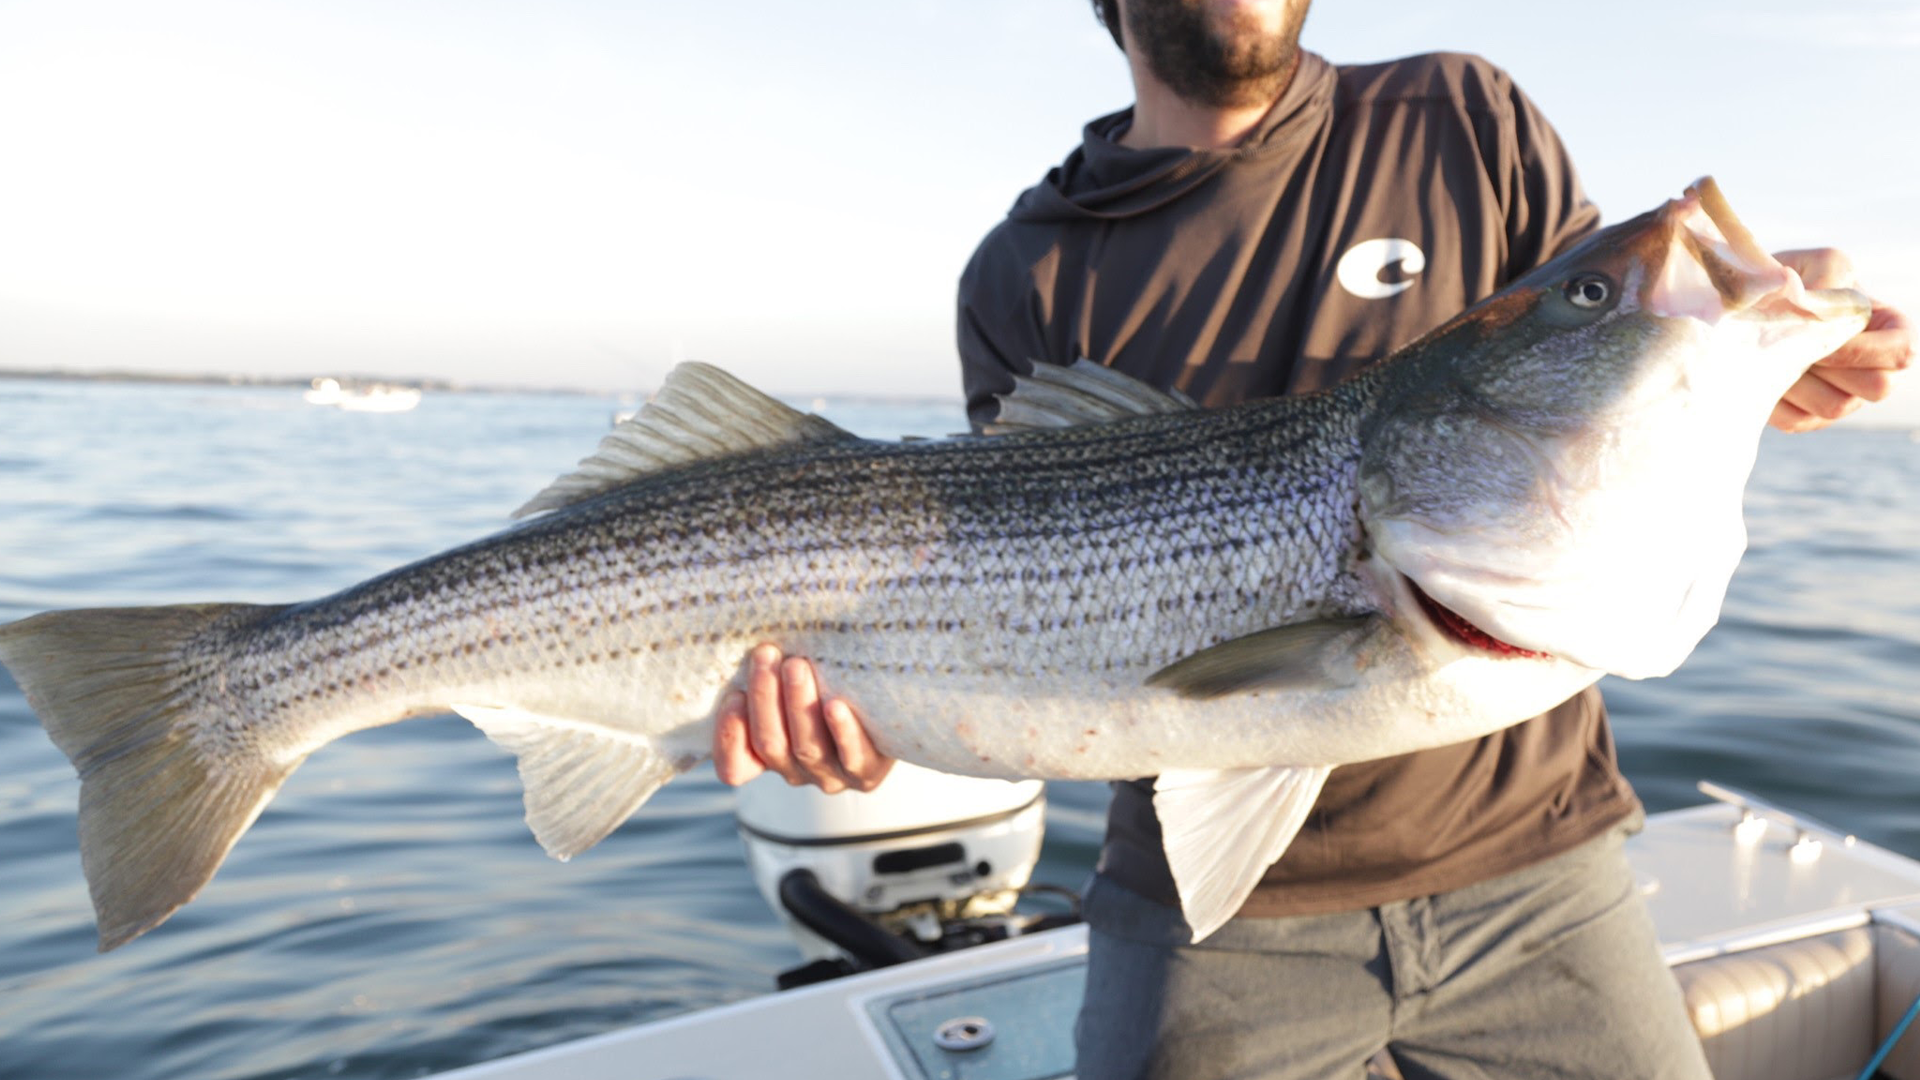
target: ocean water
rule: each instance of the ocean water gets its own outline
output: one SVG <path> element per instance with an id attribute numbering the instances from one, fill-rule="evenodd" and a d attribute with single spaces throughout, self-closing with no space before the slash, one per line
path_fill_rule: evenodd
<path id="1" fill-rule="evenodd" d="M 512 760 L 459 719 L 433 718 L 357 734 L 318 751 L 291 779 L 202 895 L 155 932 L 111 954 L 98 956 L 74 830 L 78 784 L 10 681 L 0 674 L 0 1078 L 411 1077 L 771 990 L 773 975 L 799 959 L 748 878 L 731 819 L 732 794 L 702 769 L 672 784 L 598 848 L 564 865 L 545 858 L 524 827 Z M 610 399 L 533 395 L 431 395 L 409 414 L 362 415 L 307 406 L 293 390 L 0 380 L 0 623 L 50 608 L 221 600 L 275 602 L 313 597 L 501 527 L 510 510 L 592 448 L 616 407 Z M 1698 802 L 1692 783 L 1703 776 L 1756 791 L 1896 850 L 1920 856 L 1920 441 L 1906 433 L 1850 429 L 1800 437 L 1767 436 L 1747 501 L 1751 544 L 1719 625 L 1679 674 L 1658 681 L 1606 684 L 1626 771 L 1654 810 Z M 1076 886 L 1093 863 L 1106 793 L 1102 784 L 1055 784 L 1039 879 Z M 865 435 L 939 434 L 961 427 L 957 404 L 825 402 L 825 415 Z"/>

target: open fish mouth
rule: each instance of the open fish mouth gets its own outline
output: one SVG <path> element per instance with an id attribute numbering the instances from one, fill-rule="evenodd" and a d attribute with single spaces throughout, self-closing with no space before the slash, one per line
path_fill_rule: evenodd
<path id="1" fill-rule="evenodd" d="M 1797 272 L 1783 264 L 1756 241 L 1711 177 L 1702 177 L 1662 209 L 1662 215 L 1673 225 L 1681 243 L 1672 248 L 1646 298 L 1647 308 L 1661 314 L 1687 314 L 1712 322 L 1729 313 L 1797 321 L 1832 322 L 1867 316 L 1872 303 L 1864 294 L 1852 288 L 1808 289 Z M 1711 283 L 1712 293 L 1695 287 L 1702 275 Z M 1716 295 L 1724 309 L 1717 312 L 1708 297 Z"/>
<path id="2" fill-rule="evenodd" d="M 1690 200 L 1712 223 L 1729 248 L 1742 262 L 1754 267 L 1770 267 L 1778 265 L 1778 261 L 1759 244 L 1733 211 L 1730 205 L 1712 177 L 1703 177 L 1687 188 L 1681 201 L 1684 207 Z"/>
<path id="3" fill-rule="evenodd" d="M 1410 577 L 1401 576 L 1425 615 L 1443 635 L 1463 646 L 1496 655 L 1524 659 L 1551 659 L 1551 654 L 1522 648 L 1497 638 L 1455 611 L 1439 603 Z"/>

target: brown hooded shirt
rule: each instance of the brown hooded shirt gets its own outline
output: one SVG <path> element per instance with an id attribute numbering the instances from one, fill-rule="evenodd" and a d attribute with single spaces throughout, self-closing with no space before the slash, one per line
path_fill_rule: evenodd
<path id="1" fill-rule="evenodd" d="M 1472 55 L 1436 54 L 1377 64 L 1338 67 L 1305 53 L 1281 99 L 1240 146 L 1228 150 L 1130 149 L 1116 143 L 1132 117 L 1129 109 L 1089 123 L 1081 146 L 1018 202 L 981 244 L 960 280 L 958 334 L 969 413 L 976 426 L 994 417 L 996 397 L 1036 360 L 1065 365 L 1083 356 L 1213 405 L 1322 389 L 1371 364 L 1592 232 L 1599 222 L 1554 131 L 1503 71 Z M 1450 890 L 1524 867 L 1591 839 L 1638 808 L 1619 770 L 1600 695 L 1591 689 L 1547 714 L 1478 740 L 1335 769 L 1301 832 L 1242 909 L 1243 916 L 1292 915 L 1354 909 Z M 1144 896 L 1176 902 L 1146 779 L 1116 785 L 1099 872 Z"/>

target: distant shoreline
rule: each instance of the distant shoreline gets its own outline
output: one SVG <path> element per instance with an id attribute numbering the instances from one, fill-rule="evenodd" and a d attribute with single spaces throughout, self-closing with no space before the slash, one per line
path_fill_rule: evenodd
<path id="1" fill-rule="evenodd" d="M 123 371 L 116 370 L 79 372 L 54 369 L 0 369 L 0 380 L 82 382 L 304 390 L 311 387 L 313 377 L 289 375 L 268 375 Z M 607 399 L 622 402 L 644 400 L 650 391 L 595 390 L 575 388 L 460 383 L 445 379 L 330 372 L 323 374 L 348 386 L 383 385 L 414 388 L 433 393 L 504 395 L 509 394 L 540 394 Z M 838 394 L 815 395 L 778 393 L 774 396 L 802 400 L 809 398 L 870 404 L 931 404 L 960 406 L 960 399 L 934 395 Z"/>
<path id="2" fill-rule="evenodd" d="M 124 371 L 115 370 L 80 372 L 51 369 L 38 370 L 0 368 L 0 379 L 87 382 L 306 389 L 312 385 L 312 377 L 285 375 L 266 375 Z M 435 378 L 417 378 L 345 373 L 326 373 L 346 385 L 379 384 L 410 387 L 437 393 L 529 393 L 616 398 L 621 395 L 613 392 L 553 387 L 515 387 L 466 384 Z"/>

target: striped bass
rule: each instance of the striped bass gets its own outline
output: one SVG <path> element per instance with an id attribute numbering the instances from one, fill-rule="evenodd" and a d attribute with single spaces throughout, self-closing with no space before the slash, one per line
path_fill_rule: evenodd
<path id="1" fill-rule="evenodd" d="M 1740 498 L 1769 409 L 1803 370 L 1864 328 L 1870 302 L 1855 290 L 1811 290 L 1751 239 L 1709 178 L 1660 208 L 1601 232 L 1348 383 L 1316 395 L 1207 411 L 1093 365 L 1038 369 L 1004 400 L 997 434 L 895 444 L 863 440 L 699 364 L 677 368 L 653 402 L 524 508 L 522 524 L 317 600 L 281 605 L 212 604 L 48 612 L 0 628 L 0 658 L 80 777 L 80 848 L 105 951 L 150 930 L 196 894 L 291 772 L 319 746 L 365 728 L 452 710 L 517 756 L 531 831 L 562 860 L 595 845 L 664 783 L 706 757 L 716 710 L 759 642 L 813 659 L 826 690 L 854 704 L 882 752 L 946 772 L 1001 778 L 1119 779 L 1153 775 L 1169 861 L 1197 938 L 1220 926 L 1293 837 L 1332 767 L 1475 738 L 1543 712 L 1609 673 L 1642 678 L 1673 671 L 1713 623 L 1744 544 Z"/>

